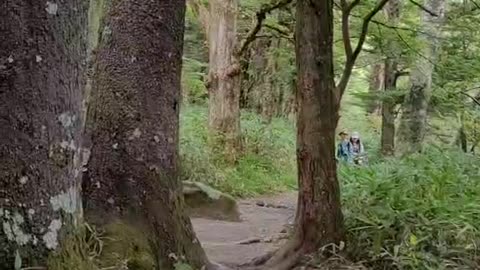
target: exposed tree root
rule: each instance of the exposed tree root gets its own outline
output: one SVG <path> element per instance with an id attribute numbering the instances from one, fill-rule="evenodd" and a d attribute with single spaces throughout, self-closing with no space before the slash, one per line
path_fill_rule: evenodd
<path id="1" fill-rule="evenodd" d="M 262 270 L 289 270 L 293 268 L 298 262 L 302 255 L 304 255 L 302 242 L 294 237 L 288 244 L 281 248 L 263 265 Z"/>
<path id="2" fill-rule="evenodd" d="M 207 268 L 207 270 L 232 270 L 234 269 L 228 266 L 212 262 Z"/>
<path id="3" fill-rule="evenodd" d="M 292 239 L 288 244 L 276 251 L 268 253 L 262 256 L 254 258 L 254 259 L 247 263 L 240 265 L 241 269 L 258 270 L 289 270 L 293 268 L 298 262 L 304 253 L 301 243 L 297 239 Z"/>
<path id="4" fill-rule="evenodd" d="M 285 209 L 289 209 L 289 207 L 285 205 L 279 204 L 274 204 L 268 203 L 264 201 L 257 201 L 256 204 L 257 206 L 262 207 L 270 208 Z"/>
<path id="5" fill-rule="evenodd" d="M 264 265 L 268 260 L 270 260 L 275 253 L 273 250 L 272 252 L 268 252 L 267 254 L 257 257 L 253 259 L 249 262 L 239 265 L 240 267 L 245 268 L 249 268 L 254 269 L 258 266 Z"/>

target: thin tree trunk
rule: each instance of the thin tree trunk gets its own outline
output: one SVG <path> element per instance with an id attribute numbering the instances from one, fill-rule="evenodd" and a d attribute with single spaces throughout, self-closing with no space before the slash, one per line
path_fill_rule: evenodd
<path id="1" fill-rule="evenodd" d="M 209 41 L 209 71 L 207 85 L 209 96 L 209 127 L 212 134 L 216 140 L 217 147 L 223 148 L 227 158 L 235 160 L 238 152 L 241 146 L 240 129 L 240 102 L 241 70 L 239 60 L 235 52 L 236 46 L 236 20 L 238 4 L 238 0 L 213 0 L 209 2 L 210 8 Z"/>
<path id="2" fill-rule="evenodd" d="M 0 269 L 26 269 L 30 267 L 47 267 L 47 258 L 52 251 L 61 249 L 64 236 L 73 234 L 76 227 L 81 221 L 80 181 L 82 110 L 83 90 L 85 85 L 84 66 L 87 50 L 86 39 L 87 6 L 85 1 L 73 0 L 59 2 L 47 1 L 3 0 L 0 6 L 0 117 L 0 218 L 3 228 L 0 234 Z"/>
<path id="3" fill-rule="evenodd" d="M 418 57 L 412 69 L 410 80 L 410 91 L 406 98 L 399 131 L 399 141 L 402 145 L 402 150 L 407 153 L 418 152 L 422 152 L 422 144 L 426 129 L 426 125 L 428 114 L 428 106 L 430 101 L 432 88 L 432 75 L 434 66 L 440 45 L 440 28 L 444 15 L 445 0 L 426 0 L 424 7 L 438 16 L 433 16 L 427 12 L 422 12 L 421 21 L 422 25 L 421 29 L 422 31 L 419 35 L 419 40 L 423 43 L 424 47 L 421 53 L 422 57 Z"/>
<path id="4" fill-rule="evenodd" d="M 295 232 L 289 244 L 275 255 L 267 265 L 271 269 L 289 269 L 299 256 L 308 253 L 315 252 L 320 248 L 331 243 L 338 244 L 344 240 L 343 216 L 341 211 L 340 194 L 336 171 L 336 162 L 334 158 L 335 144 L 335 131 L 339 117 L 338 94 L 334 84 L 332 40 L 333 40 L 333 0 L 299 0 L 297 3 L 296 48 L 298 79 L 298 94 L 299 108 L 297 122 L 297 150 L 299 193 Z"/>
<path id="5" fill-rule="evenodd" d="M 254 42 L 254 46 L 252 49 L 253 53 L 251 57 L 250 72 L 251 75 L 249 79 L 253 85 L 252 84 L 251 90 L 248 96 L 249 107 L 254 108 L 257 113 L 261 114 L 264 106 L 263 101 L 266 89 L 265 88 L 268 78 L 268 66 L 269 62 L 268 55 L 268 51 L 271 44 L 271 39 L 259 39 Z"/>
<path id="6" fill-rule="evenodd" d="M 372 96 L 372 100 L 369 103 L 367 110 L 368 113 L 377 115 L 381 115 L 382 108 L 382 104 L 375 95 L 377 95 L 384 90 L 384 77 L 385 79 L 384 70 L 384 63 L 378 63 L 373 66 L 370 74 L 369 91 Z"/>
<path id="7" fill-rule="evenodd" d="M 267 62 L 266 71 L 264 74 L 264 83 L 261 88 L 262 98 L 262 107 L 261 114 L 266 121 L 270 122 L 277 113 L 277 105 L 279 98 L 279 90 L 275 78 L 277 70 L 277 62 L 276 57 L 278 57 L 275 52 L 279 45 L 277 40 L 270 43 L 269 52 L 266 56 Z"/>
<path id="8" fill-rule="evenodd" d="M 396 100 L 392 97 L 383 100 L 382 107 L 382 122 L 381 145 L 381 151 L 383 155 L 388 156 L 393 155 L 395 150 L 395 112 Z M 386 93 L 396 90 L 396 75 L 398 63 L 398 46 L 394 40 L 389 40 L 386 45 L 388 53 L 387 57 L 385 60 L 383 73 L 384 77 L 383 81 L 384 85 L 384 90 Z M 400 6 L 401 4 L 399 0 L 390 0 L 385 7 L 385 11 L 387 19 L 392 26 L 398 24 L 400 13 Z"/>
<path id="9" fill-rule="evenodd" d="M 136 230 L 150 243 L 157 269 L 174 269 L 175 258 L 184 258 L 194 269 L 200 269 L 209 263 L 196 237 L 184 208 L 181 183 L 178 178 L 178 140 L 181 66 L 184 24 L 185 0 L 150 1 L 146 0 L 119 0 L 111 3 L 105 16 L 99 46 L 97 50 L 93 90 L 88 116 L 87 127 L 91 140 L 91 153 L 84 182 L 85 213 L 90 222 L 108 228 L 109 224 L 118 222 Z"/>
<path id="10" fill-rule="evenodd" d="M 382 154 L 386 156 L 390 156 L 394 154 L 395 146 L 395 106 L 396 104 L 392 97 L 384 100 L 382 104 L 382 118 L 381 141 L 381 150 Z M 396 88 L 395 81 L 395 73 L 397 68 L 397 64 L 395 60 L 391 59 L 387 59 L 385 62 L 384 71 L 384 75 L 385 91 L 394 91 Z M 394 0 L 390 0 L 393 2 Z"/>

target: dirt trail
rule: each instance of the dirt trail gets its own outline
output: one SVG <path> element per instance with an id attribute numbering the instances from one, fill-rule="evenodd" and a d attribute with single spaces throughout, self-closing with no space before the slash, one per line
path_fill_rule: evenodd
<path id="1" fill-rule="evenodd" d="M 270 251 L 275 249 L 285 241 L 287 224 L 293 221 L 294 217 L 297 197 L 296 193 L 288 193 L 269 197 L 264 197 L 239 201 L 238 205 L 241 215 L 242 222 L 231 222 L 199 218 L 193 218 L 192 222 L 198 237 L 211 260 L 220 263 L 228 265 L 234 265 L 247 262 L 254 258 L 265 254 Z M 264 202 L 267 206 L 258 206 L 259 202 Z"/>

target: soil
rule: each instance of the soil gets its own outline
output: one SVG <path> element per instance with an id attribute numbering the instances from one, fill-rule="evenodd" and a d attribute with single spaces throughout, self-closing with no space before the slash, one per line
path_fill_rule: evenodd
<path id="1" fill-rule="evenodd" d="M 292 192 L 273 196 L 242 200 L 238 201 L 238 206 L 240 214 L 240 221 L 236 222 L 199 218 L 192 218 L 192 222 L 197 235 L 208 255 L 210 260 L 225 265 L 234 266 L 239 264 L 246 263 L 255 258 L 266 254 L 271 251 L 275 250 L 286 241 L 292 224 L 294 219 L 297 199 L 297 194 Z"/>

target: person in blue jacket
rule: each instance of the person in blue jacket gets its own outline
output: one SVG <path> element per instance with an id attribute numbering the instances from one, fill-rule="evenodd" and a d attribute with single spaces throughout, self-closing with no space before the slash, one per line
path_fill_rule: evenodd
<path id="1" fill-rule="evenodd" d="M 337 153 L 336 158 L 341 161 L 349 163 L 352 161 L 352 146 L 348 136 L 349 134 L 345 131 L 341 131 L 339 134 L 341 140 L 338 145 L 337 148 Z"/>

